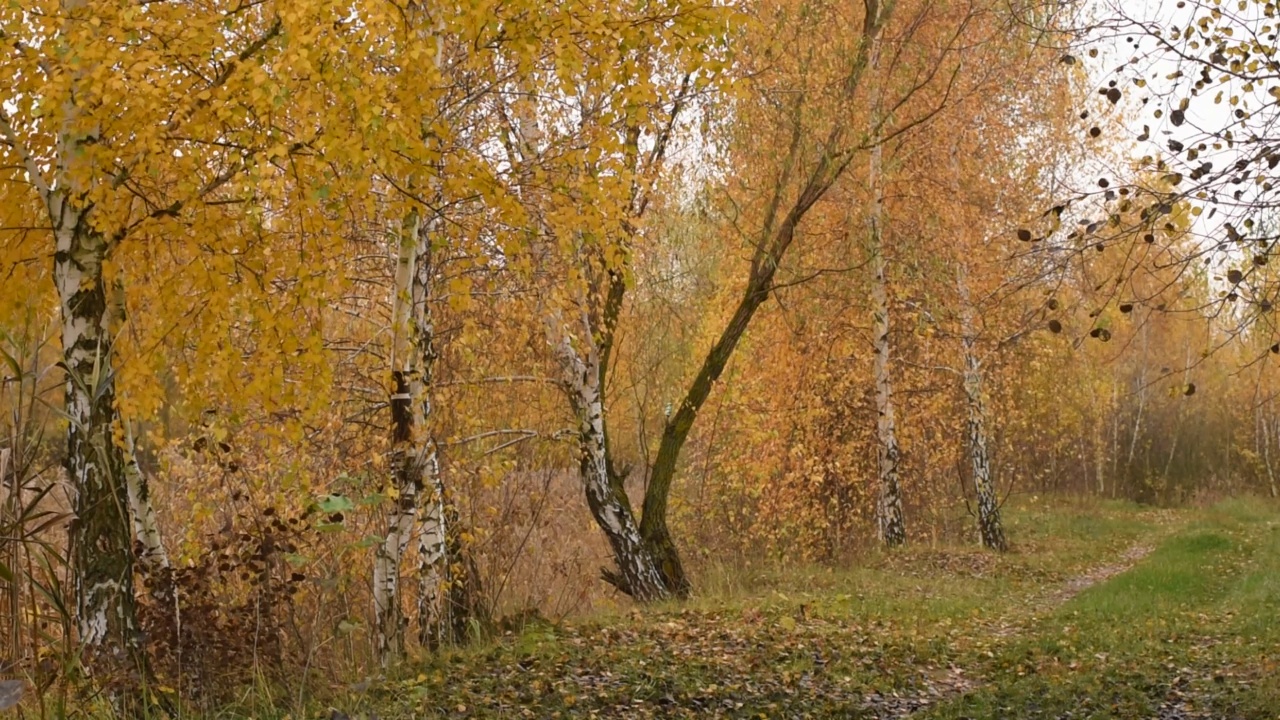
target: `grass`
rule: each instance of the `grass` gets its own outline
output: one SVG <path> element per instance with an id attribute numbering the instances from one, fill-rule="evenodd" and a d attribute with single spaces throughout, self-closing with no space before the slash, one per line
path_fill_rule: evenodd
<path id="1" fill-rule="evenodd" d="M 1255 645 L 1221 640 L 1246 631 L 1274 645 L 1273 626 L 1257 614 L 1276 605 L 1279 546 L 1260 553 L 1280 515 L 1255 503 L 1231 502 L 1203 511 L 1167 511 L 1109 502 L 1072 505 L 1038 499 L 1010 509 L 1007 526 L 1016 550 L 1002 557 L 965 547 L 873 553 L 854 566 L 840 569 L 805 567 L 737 572 L 711 569 L 702 579 L 703 594 L 688 603 L 602 616 L 556 626 L 540 625 L 487 645 L 434 657 L 412 667 L 403 679 L 372 688 L 351 704 L 386 717 L 875 717 L 915 710 L 919 717 L 1135 717 L 1182 697 L 1245 717 L 1263 717 L 1276 696 L 1276 683 L 1252 667 Z M 1119 558 L 1137 543 L 1156 547 L 1135 567 L 1072 595 L 1075 579 Z"/>
<path id="2" fill-rule="evenodd" d="M 1280 699 L 1280 505 L 1238 499 L 1197 510 L 1159 510 L 1123 503 L 1028 498 L 1008 509 L 1005 521 L 1015 549 L 1003 557 L 968 547 L 873 551 L 846 567 L 708 568 L 698 579 L 699 595 L 687 603 L 608 613 L 558 624 L 535 622 L 521 631 L 405 664 L 389 679 L 356 683 L 303 716 L 330 717 L 329 704 L 351 718 L 646 718 L 650 717 L 815 718 L 1133 718 L 1177 710 L 1195 717 L 1276 718 Z M 219 716 L 287 717 L 256 704 L 252 712 L 225 709 Z M 1124 560 L 1134 547 L 1149 548 L 1149 554 Z"/>
<path id="3" fill-rule="evenodd" d="M 1162 712 L 1198 712 L 1207 717 L 1275 718 L 1280 710 L 1280 686 L 1275 669 L 1280 656 L 1280 627 L 1276 612 L 1280 603 L 1280 516 L 1259 504 L 1230 500 L 1196 516 L 1132 569 L 1087 590 L 1049 613 L 1025 634 L 982 667 L 988 682 L 980 689 L 921 715 L 928 718 L 993 717 L 1067 717 L 1114 718 L 1153 717 Z"/>

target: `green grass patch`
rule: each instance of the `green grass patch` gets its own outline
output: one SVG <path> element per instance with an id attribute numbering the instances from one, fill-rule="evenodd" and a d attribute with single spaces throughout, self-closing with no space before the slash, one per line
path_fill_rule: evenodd
<path id="1" fill-rule="evenodd" d="M 1085 590 L 1043 618 L 1033 629 L 982 665 L 986 686 L 923 715 L 930 718 L 1067 717 L 1110 718 L 1155 717 L 1161 713 L 1198 712 L 1212 716 L 1272 718 L 1280 707 L 1274 673 L 1259 672 L 1276 661 L 1278 636 L 1274 608 L 1280 600 L 1280 535 L 1275 531 L 1277 509 L 1258 502 L 1230 501 L 1198 514 L 1194 522 L 1162 543 L 1132 569 Z"/>

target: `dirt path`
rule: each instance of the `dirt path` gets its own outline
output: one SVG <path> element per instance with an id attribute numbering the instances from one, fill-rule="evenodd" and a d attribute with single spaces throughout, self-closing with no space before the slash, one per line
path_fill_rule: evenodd
<path id="1" fill-rule="evenodd" d="M 1001 641 L 992 650 L 998 650 L 1001 644 L 1026 633 L 1034 623 L 1089 588 L 1104 582 L 1132 568 L 1155 548 L 1152 544 L 1144 542 L 1129 547 L 1112 562 L 1092 568 L 1032 597 L 1022 606 L 1026 610 L 1014 616 L 1001 617 L 980 625 L 975 629 Z M 963 668 L 953 667 L 922 675 L 916 693 L 884 695 L 878 692 L 865 696 L 862 707 L 878 719 L 889 720 L 909 717 L 915 713 L 978 689 L 987 683 L 966 675 Z"/>
<path id="2" fill-rule="evenodd" d="M 1034 596 L 1025 603 L 1025 611 L 1016 616 L 997 619 L 989 631 L 993 637 L 1005 639 L 1018 636 L 1027 631 L 1030 625 L 1091 587 L 1102 583 L 1130 569 L 1152 552 L 1154 545 L 1147 543 L 1137 543 L 1124 550 L 1114 562 L 1097 566 L 1070 578 L 1054 587 Z"/>
<path id="3" fill-rule="evenodd" d="M 1049 606 L 1043 610 L 1050 610 L 1068 601 L 1088 588 L 1108 580 L 1130 569 L 1152 552 L 1155 546 L 1145 543 L 1138 543 L 1125 550 L 1114 563 L 1096 567 L 1080 575 L 1071 578 L 1054 591 L 1041 598 L 1041 603 Z"/>

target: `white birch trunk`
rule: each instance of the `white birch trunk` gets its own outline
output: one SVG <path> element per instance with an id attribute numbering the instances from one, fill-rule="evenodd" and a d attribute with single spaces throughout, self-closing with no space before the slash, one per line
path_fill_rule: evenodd
<path id="1" fill-rule="evenodd" d="M 134 608 L 130 504 L 121 449 L 115 444 L 112 429 L 117 424 L 109 311 L 103 275 L 103 262 L 108 250 L 107 238 L 91 227 L 87 213 L 78 208 L 65 190 L 55 190 L 49 194 L 48 203 L 55 234 L 55 282 L 61 305 L 63 360 L 66 372 L 65 407 L 68 418 L 67 453 L 64 466 L 73 491 L 75 519 L 71 527 L 74 591 L 80 644 L 88 665 L 119 669 L 142 667 Z"/>
<path id="2" fill-rule="evenodd" d="M 1102 413 L 1103 409 L 1100 392 L 1095 388 L 1093 395 L 1094 404 L 1096 409 L 1096 421 L 1093 427 L 1093 453 L 1094 457 L 1097 491 L 1099 496 L 1105 495 L 1105 447 L 1102 432 Z"/>
<path id="3" fill-rule="evenodd" d="M 124 444 L 123 451 L 123 471 L 136 545 L 136 558 L 155 580 L 165 583 L 167 579 L 161 576 L 170 568 L 170 561 L 159 528 L 156 511 L 152 502 L 148 482 L 137 460 L 134 429 L 131 421 L 121 418 Z M 109 306 L 110 334 L 113 345 L 122 336 L 127 320 L 123 280 L 118 276 L 113 283 Z"/>
<path id="4" fill-rule="evenodd" d="M 874 276 L 872 289 L 874 362 L 873 367 L 877 421 L 879 486 L 877 516 L 880 539 L 888 546 L 902 545 L 906 540 L 899 475 L 900 449 L 897 437 L 891 373 L 890 313 L 888 295 L 887 265 L 884 255 L 884 217 L 882 159 L 882 148 L 878 141 L 870 153 L 869 184 L 872 196 L 868 220 L 868 239 L 872 270 Z M 879 41 L 872 53 L 873 68 L 879 61 Z M 873 122 L 878 122 L 879 109 L 873 115 Z"/>
<path id="5" fill-rule="evenodd" d="M 137 558 L 148 575 L 147 583 L 153 600 L 161 606 L 171 608 L 175 640 L 182 635 L 182 617 L 177 589 L 174 582 L 170 560 L 159 528 L 156 511 L 151 500 L 149 484 L 137 460 L 133 428 L 131 422 L 124 420 L 124 474 L 132 519 Z"/>
<path id="6" fill-rule="evenodd" d="M 152 502 L 148 483 L 137 461 L 135 443 L 132 425 L 129 421 L 124 421 L 124 473 L 133 523 L 135 540 L 138 545 L 137 556 L 145 568 L 153 573 L 161 573 L 170 568 L 170 560 L 159 529 L 156 511 Z"/>
<path id="7" fill-rule="evenodd" d="M 962 343 L 964 359 L 963 383 L 967 410 L 967 437 L 978 510 L 978 526 L 980 543 L 984 547 L 1002 552 L 1008 549 L 1000 515 L 999 504 L 991 472 L 983 367 L 977 344 L 977 317 L 970 295 L 964 263 L 957 264 L 957 283 L 961 301 Z"/>
<path id="8" fill-rule="evenodd" d="M 608 538 L 618 569 L 616 583 L 637 601 L 646 602 L 667 598 L 669 594 L 660 571 L 645 544 L 624 491 L 614 486 L 610 478 L 606 448 L 603 399 L 600 384 L 600 354 L 590 331 L 590 323 L 584 318 L 579 339 L 586 349 L 582 355 L 574 347 L 559 317 L 547 320 L 549 338 L 561 367 L 565 387 L 579 424 L 578 439 L 580 458 L 580 474 L 589 507 L 596 521 Z"/>
<path id="9" fill-rule="evenodd" d="M 1133 465 L 1136 455 L 1136 447 L 1140 438 L 1148 391 L 1146 378 L 1149 341 L 1149 321 L 1143 324 L 1143 350 L 1138 381 L 1139 385 L 1137 389 L 1138 401 L 1126 463 L 1126 470 L 1131 478 L 1133 474 Z"/>
<path id="10" fill-rule="evenodd" d="M 427 484 L 420 510 L 422 517 L 418 540 L 418 606 L 419 640 L 424 646 L 433 647 L 461 640 L 455 631 L 456 625 L 454 614 L 461 608 L 455 607 L 450 598 L 454 582 L 449 547 L 449 518 L 445 506 L 445 492 L 440 476 L 437 455 L 432 451 L 424 474 Z"/>
<path id="11" fill-rule="evenodd" d="M 22 142 L 4 110 L 0 110 L 0 129 L 21 160 L 47 211 L 54 241 L 54 281 L 60 304 L 62 355 L 65 374 L 65 411 L 68 422 L 66 453 L 63 464 L 73 496 L 74 519 L 69 528 L 72 590 L 83 666 L 89 671 L 145 679 L 148 673 L 137 630 L 133 591 L 133 563 L 128 496 L 123 477 L 123 458 L 111 432 L 117 421 L 108 301 L 102 267 L 109 250 L 109 239 L 89 221 L 88 188 L 82 186 L 80 169 L 70 165 L 85 155 L 84 147 L 97 139 L 80 126 L 73 92 L 63 104 L 63 117 L 56 136 L 51 182 L 46 177 L 45 170 Z M 111 692 L 110 696 L 119 713 L 137 709 L 133 692 Z M 64 0 L 61 6 L 70 25 L 72 12 L 83 4 L 82 0 Z M 81 69 L 70 80 L 78 85 L 85 71 Z M 124 683 L 126 691 L 137 683 Z"/>
<path id="12" fill-rule="evenodd" d="M 416 375 L 416 355 L 410 351 L 413 307 L 412 285 L 419 248 L 418 222 L 415 216 L 397 235 L 397 255 L 392 303 L 391 397 L 392 436 L 390 492 L 393 500 L 383 541 L 375 553 L 373 572 L 374 626 L 375 652 L 384 666 L 402 655 L 405 620 L 401 607 L 400 586 L 401 562 L 414 530 L 419 495 L 422 490 L 422 469 L 419 455 L 415 450 L 415 435 L 422 431 L 424 420 L 415 397 L 422 393 Z"/>
<path id="13" fill-rule="evenodd" d="M 419 230 L 419 252 L 414 274 L 413 289 L 413 351 L 419 365 L 418 381 L 422 389 L 417 398 L 418 411 L 424 425 L 423 442 L 417 451 L 422 460 L 422 490 L 419 495 L 418 511 L 421 519 L 418 540 L 418 621 L 420 642 L 429 647 L 461 641 L 458 615 L 468 609 L 456 606 L 450 599 L 461 579 L 452 572 L 455 565 L 462 569 L 460 552 L 456 558 L 450 551 L 449 534 L 453 529 L 448 524 L 451 517 L 446 508 L 447 499 L 435 443 L 424 427 L 433 412 L 431 393 L 435 363 L 437 356 L 434 344 L 434 324 L 429 301 L 434 269 L 431 241 L 441 228 L 442 218 L 437 215 Z"/>
<path id="14" fill-rule="evenodd" d="M 1270 494 L 1272 498 L 1280 497 L 1280 489 L 1277 485 L 1277 480 L 1271 457 L 1271 434 L 1276 425 L 1270 412 L 1265 412 L 1262 419 L 1263 427 L 1263 441 L 1264 457 L 1269 485 Z M 1266 404 L 1266 409 L 1270 409 L 1273 402 L 1269 400 Z"/>
<path id="15" fill-rule="evenodd" d="M 423 225 L 415 214 L 403 228 L 398 240 L 392 312 L 392 476 L 389 483 L 394 496 L 385 536 L 375 555 L 373 577 L 376 653 L 385 666 L 403 655 L 406 625 L 401 588 L 401 569 L 406 551 L 416 530 L 418 534 L 418 634 L 423 644 L 433 647 L 452 638 L 452 608 L 446 597 L 450 580 L 444 490 L 440 476 L 435 443 L 430 434 L 432 372 L 435 360 L 434 330 L 428 301 L 432 270 L 430 242 L 439 217 Z"/>

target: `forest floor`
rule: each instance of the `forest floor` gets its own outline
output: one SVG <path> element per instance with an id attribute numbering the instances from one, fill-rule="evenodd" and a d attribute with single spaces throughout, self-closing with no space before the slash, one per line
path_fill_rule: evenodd
<path id="1" fill-rule="evenodd" d="M 567 718 L 731 717 L 739 718 L 1280 718 L 1280 507 L 1263 501 L 1229 500 L 1208 508 L 1171 511 L 1114 503 L 1064 506 L 1042 500 L 1012 507 L 1005 524 L 1015 547 L 1003 557 L 969 548 L 907 550 L 876 554 L 848 570 L 709 573 L 699 597 L 687 603 L 557 624 L 536 623 L 486 645 L 445 654 L 409 669 L 400 679 L 372 684 L 344 700 L 332 717 Z"/>

